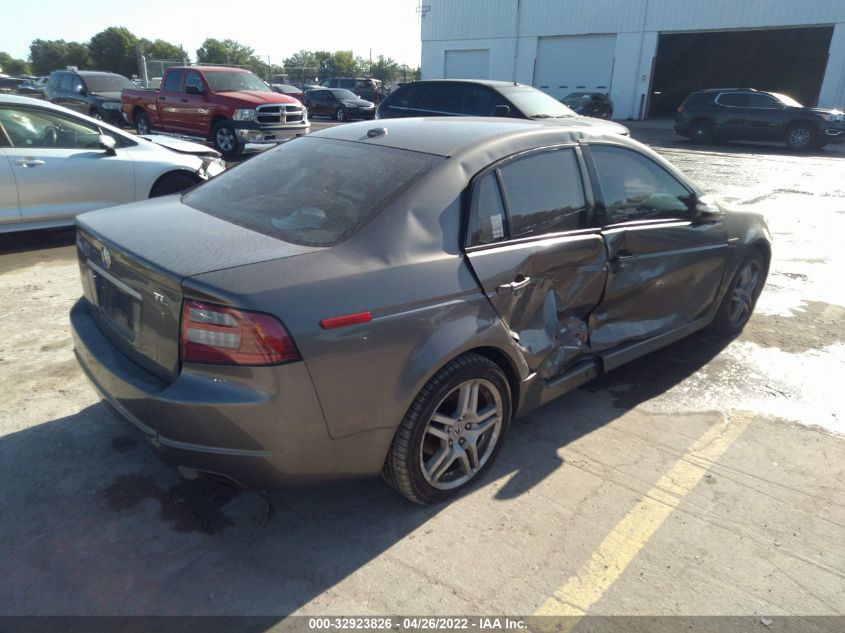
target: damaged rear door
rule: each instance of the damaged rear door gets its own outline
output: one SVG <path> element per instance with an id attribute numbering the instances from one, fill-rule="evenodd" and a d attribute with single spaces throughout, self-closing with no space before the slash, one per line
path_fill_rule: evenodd
<path id="1" fill-rule="evenodd" d="M 466 251 L 471 265 L 484 290 L 522 350 L 530 367 L 547 380 L 557 376 L 589 351 L 588 315 L 600 300 L 605 282 L 606 248 L 599 230 L 587 228 L 589 198 L 582 179 L 580 150 L 570 146 L 549 148 L 528 152 L 494 165 L 474 179 L 466 239 Z"/>

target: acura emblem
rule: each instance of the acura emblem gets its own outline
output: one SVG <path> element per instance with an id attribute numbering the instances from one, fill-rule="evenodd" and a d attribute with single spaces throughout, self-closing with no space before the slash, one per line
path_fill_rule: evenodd
<path id="1" fill-rule="evenodd" d="M 111 264 L 111 256 L 109 251 L 107 247 L 103 246 L 101 251 L 102 261 L 105 267 L 109 268 Z"/>

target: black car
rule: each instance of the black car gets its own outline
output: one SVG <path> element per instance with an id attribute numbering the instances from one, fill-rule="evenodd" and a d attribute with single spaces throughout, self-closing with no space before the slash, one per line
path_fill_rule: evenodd
<path id="1" fill-rule="evenodd" d="M 553 97 L 531 86 L 510 82 L 487 80 L 424 80 L 401 85 L 382 101 L 376 112 L 376 118 L 382 119 L 402 117 L 441 116 L 491 116 L 541 120 L 557 120 L 562 123 L 570 124 L 576 121 L 585 126 L 601 125 L 609 132 L 629 135 L 628 129 L 621 125 L 608 121 L 592 121 L 581 116 Z"/>
<path id="2" fill-rule="evenodd" d="M 121 90 L 135 87 L 128 78 L 118 74 L 95 71 L 79 71 L 67 70 L 52 72 L 46 84 L 45 92 L 47 100 L 57 104 L 118 126 L 125 125 L 121 110 Z"/>
<path id="3" fill-rule="evenodd" d="M 578 114 L 597 118 L 608 119 L 612 117 L 613 109 L 613 105 L 607 94 L 602 93 L 584 92 L 573 92 L 562 98 L 561 102 Z"/>
<path id="4" fill-rule="evenodd" d="M 344 121 L 354 119 L 373 119 L 375 114 L 375 104 L 359 97 L 349 90 L 334 88 L 322 88 L 307 91 L 303 99 L 309 116 L 327 116 L 332 117 L 339 121 Z"/>
<path id="5" fill-rule="evenodd" d="M 845 138 L 845 116 L 842 111 L 807 107 L 784 94 L 747 89 L 728 88 L 724 89 L 708 89 L 691 93 L 677 110 L 674 125 L 676 133 L 689 138 L 696 143 L 709 143 L 734 139 L 739 140 L 784 142 L 790 150 L 803 151 L 820 148 L 831 142 L 842 142 Z"/>
<path id="6" fill-rule="evenodd" d="M 7 94 L 17 94 L 17 93 L 21 86 L 28 82 L 27 80 L 21 78 L 5 76 L 0 76 L 0 93 Z"/>

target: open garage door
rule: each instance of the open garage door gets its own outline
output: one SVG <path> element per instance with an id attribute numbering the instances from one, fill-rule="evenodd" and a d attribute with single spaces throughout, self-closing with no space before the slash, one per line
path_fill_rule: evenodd
<path id="1" fill-rule="evenodd" d="M 803 28 L 660 34 L 652 87 L 649 114 L 658 116 L 673 113 L 689 93 L 702 88 L 743 87 L 784 93 L 807 105 L 814 105 L 818 97 L 826 67 L 833 27 L 809 27 Z"/>
<path id="2" fill-rule="evenodd" d="M 448 79 L 488 79 L 490 66 L 490 49 L 476 49 L 474 50 L 447 50 L 445 53 L 445 70 L 444 77 Z"/>
<path id="3" fill-rule="evenodd" d="M 534 82 L 534 86 L 558 98 L 575 91 L 592 91 L 610 93 L 616 42 L 616 35 L 587 35 L 585 36 L 560 36 L 539 38 Z"/>

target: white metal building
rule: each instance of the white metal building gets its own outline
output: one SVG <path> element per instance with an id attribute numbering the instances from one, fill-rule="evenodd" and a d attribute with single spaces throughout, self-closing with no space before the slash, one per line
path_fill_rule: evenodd
<path id="1" fill-rule="evenodd" d="M 577 90 L 609 93 L 615 105 L 614 119 L 647 118 L 649 111 L 670 113 L 691 90 L 709 87 L 741 86 L 789 93 L 809 105 L 843 108 L 845 104 L 845 0 L 421 0 L 422 78 L 485 78 L 515 81 L 536 86 L 559 98 Z"/>

